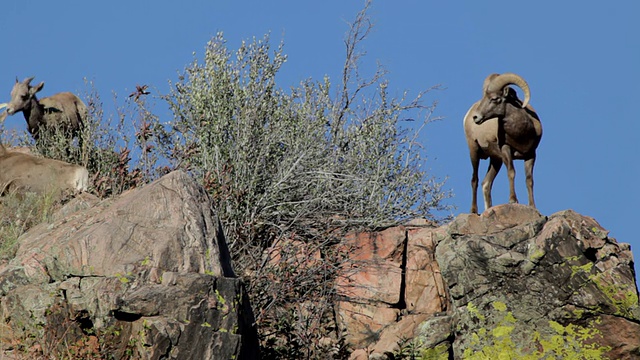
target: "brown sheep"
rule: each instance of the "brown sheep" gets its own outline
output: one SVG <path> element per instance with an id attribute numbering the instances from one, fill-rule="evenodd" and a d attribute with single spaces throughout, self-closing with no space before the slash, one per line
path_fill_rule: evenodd
<path id="1" fill-rule="evenodd" d="M 538 115 L 528 103 L 530 98 L 529 86 L 523 78 L 518 75 L 510 73 L 489 75 L 484 82 L 482 99 L 473 104 L 465 116 L 463 124 L 473 169 L 471 184 L 472 190 L 472 196 L 471 213 L 478 213 L 477 201 L 478 169 L 480 159 L 490 159 L 490 164 L 486 175 L 482 183 L 485 206 L 485 210 L 492 206 L 491 191 L 493 182 L 503 163 L 507 166 L 510 190 L 509 203 L 518 203 L 514 185 L 515 171 L 513 164 L 513 159 L 522 159 L 525 163 L 526 182 L 529 198 L 529 205 L 535 207 L 533 191 L 533 170 L 536 157 L 536 150 L 542 136 L 542 126 Z M 515 84 L 524 91 L 524 101 L 519 100 L 515 91 L 507 85 Z"/>
<path id="2" fill-rule="evenodd" d="M 55 127 L 67 133 L 72 137 L 77 136 L 85 121 L 88 113 L 86 105 L 75 95 L 69 92 L 58 93 L 40 100 L 37 99 L 36 93 L 42 90 L 44 82 L 34 86 L 29 85 L 33 78 L 31 77 L 19 82 L 17 78 L 11 93 L 11 99 L 7 106 L 6 114 L 12 115 L 17 112 L 22 111 L 27 123 L 28 130 L 37 141 L 40 128 L 48 128 Z"/>
<path id="3" fill-rule="evenodd" d="M 88 172 L 85 167 L 56 160 L 43 158 L 18 151 L 8 151 L 4 146 L 0 144 L 0 187 L 0 196 L 9 191 L 29 191 L 39 193 L 45 193 L 51 191 L 56 191 L 61 192 L 65 191 L 82 192 L 87 190 L 88 182 Z"/>

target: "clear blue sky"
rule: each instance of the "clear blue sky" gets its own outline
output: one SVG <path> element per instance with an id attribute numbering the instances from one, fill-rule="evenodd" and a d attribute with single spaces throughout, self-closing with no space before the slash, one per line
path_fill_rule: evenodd
<path id="1" fill-rule="evenodd" d="M 480 97 L 483 79 L 492 72 L 517 72 L 529 82 L 532 92 L 531 102 L 543 120 L 544 134 L 535 168 L 536 203 L 545 216 L 568 208 L 597 219 L 618 241 L 631 243 L 634 250 L 640 250 L 640 238 L 635 230 L 640 199 L 638 145 L 640 141 L 640 25 L 640 2 L 631 0 L 605 2 L 587 1 L 473 1 L 377 0 L 369 11 L 377 26 L 365 45 L 367 64 L 382 63 L 389 71 L 390 89 L 398 94 L 405 89 L 412 94 L 440 83 L 446 89 L 429 94 L 427 101 L 439 101 L 436 115 L 445 119 L 427 126 L 421 140 L 429 156 L 429 168 L 440 178 L 448 177 L 447 187 L 455 192 L 456 213 L 469 211 L 471 169 L 461 121 L 469 106 Z M 14 79 L 35 75 L 37 81 L 46 81 L 42 96 L 61 91 L 84 92 L 83 76 L 93 80 L 103 100 L 109 105 L 114 91 L 123 99 L 138 84 L 149 84 L 162 94 L 168 92 L 168 79 L 176 80 L 178 72 L 193 60 L 193 53 L 202 54 L 205 44 L 218 31 L 224 31 L 230 49 L 236 49 L 242 39 L 261 37 L 269 31 L 274 45 L 283 39 L 288 59 L 280 75 L 280 85 L 286 88 L 310 77 L 320 79 L 327 74 L 337 83 L 344 57 L 343 37 L 349 22 L 362 7 L 363 1 L 219 1 L 84 1 L 36 1 L 4 3 L 0 25 L 3 41 L 0 63 L 0 103 L 7 101 Z M 494 203 L 507 202 L 508 192 L 504 167 L 494 186 Z M 517 162 L 518 199 L 526 201 L 522 162 Z M 8 116 L 6 128 L 25 129 L 24 118 Z M 483 173 L 488 165 L 480 164 Z"/>

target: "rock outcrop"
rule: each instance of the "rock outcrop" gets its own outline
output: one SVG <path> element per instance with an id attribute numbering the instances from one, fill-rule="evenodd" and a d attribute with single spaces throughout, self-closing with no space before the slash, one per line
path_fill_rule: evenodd
<path id="1" fill-rule="evenodd" d="M 52 358 L 70 352 L 100 352 L 109 358 L 174 359 L 253 359 L 258 357 L 258 343 L 252 312 L 241 282 L 234 276 L 221 227 L 205 191 L 184 173 L 174 172 L 144 187 L 130 191 L 114 199 L 102 201 L 86 195 L 73 200 L 57 213 L 51 222 L 37 226 L 21 237 L 16 257 L 0 270 L 0 339 L 4 350 L 22 354 L 40 353 Z"/>
<path id="2" fill-rule="evenodd" d="M 594 219 L 567 210 L 547 217 L 530 207 L 515 204 L 497 206 L 480 215 L 463 214 L 447 225 L 440 227 L 414 223 L 374 233 L 360 234 L 352 238 L 353 257 L 363 260 L 361 265 L 349 270 L 336 286 L 346 299 L 338 307 L 342 326 L 348 334 L 348 340 L 355 350 L 351 359 L 386 358 L 395 353 L 433 359 L 566 358 L 576 354 L 589 359 L 632 359 L 640 357 L 640 316 L 632 255 L 628 244 L 617 243 Z"/>
<path id="3" fill-rule="evenodd" d="M 640 312 L 630 245 L 616 242 L 595 220 L 568 210 L 547 217 L 530 207 L 515 204 L 497 206 L 480 215 L 463 214 L 442 227 L 421 220 L 375 232 L 351 234 L 340 245 L 349 258 L 342 263 L 335 287 L 341 301 L 334 305 L 338 324 L 330 324 L 339 338 L 343 333 L 355 359 L 415 358 L 438 359 L 556 358 L 617 359 L 640 359 Z M 37 226 L 21 237 L 16 257 L 0 268 L 0 341 L 3 359 L 13 355 L 54 358 L 227 359 L 258 359 L 259 346 L 252 311 L 240 280 L 235 277 L 220 224 L 206 192 L 183 172 L 174 172 L 148 185 L 103 202 L 86 194 L 71 201 L 48 223 Z M 323 256 L 317 252 L 303 253 L 301 244 L 290 244 L 301 253 L 301 264 L 313 264 Z"/>

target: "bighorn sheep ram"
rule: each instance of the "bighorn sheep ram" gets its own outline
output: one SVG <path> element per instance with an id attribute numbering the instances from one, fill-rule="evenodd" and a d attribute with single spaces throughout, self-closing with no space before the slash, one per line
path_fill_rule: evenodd
<path id="1" fill-rule="evenodd" d="M 88 184 L 88 172 L 85 167 L 56 160 L 37 157 L 26 153 L 15 151 L 8 151 L 4 146 L 0 144 L 0 195 L 4 195 L 6 192 L 15 190 L 20 191 L 29 191 L 39 193 L 43 193 L 53 191 L 61 192 L 66 191 L 81 192 L 86 191 Z"/>
<path id="2" fill-rule="evenodd" d="M 529 104 L 530 96 L 529 86 L 523 78 L 513 73 L 504 74 L 491 74 L 485 79 L 483 87 L 483 96 L 481 100 L 473 104 L 464 117 L 464 130 L 469 149 L 473 172 L 471 181 L 472 195 L 471 213 L 478 213 L 477 201 L 478 171 L 480 159 L 490 159 L 489 167 L 482 183 L 482 187 L 485 205 L 485 210 L 492 206 L 491 190 L 493 182 L 503 163 L 507 166 L 510 193 L 509 203 L 518 203 L 514 187 L 515 171 L 513 163 L 513 159 L 523 159 L 525 164 L 526 183 L 529 197 L 529 205 L 535 207 L 533 191 L 533 172 L 536 155 L 536 150 L 542 136 L 542 127 L 539 117 Z M 516 85 L 521 88 L 524 93 L 524 100 L 520 102 L 515 91 L 509 85 Z"/>
<path id="3" fill-rule="evenodd" d="M 77 135 L 87 117 L 88 112 L 85 104 L 75 95 L 69 92 L 58 93 L 40 100 L 36 99 L 36 93 L 42 90 L 44 82 L 34 86 L 29 85 L 33 78 L 31 77 L 19 82 L 16 77 L 16 81 L 11 92 L 11 99 L 7 106 L 6 112 L 11 116 L 17 112 L 22 111 L 27 123 L 28 130 L 37 141 L 40 128 L 50 128 L 55 127 L 73 136 Z"/>

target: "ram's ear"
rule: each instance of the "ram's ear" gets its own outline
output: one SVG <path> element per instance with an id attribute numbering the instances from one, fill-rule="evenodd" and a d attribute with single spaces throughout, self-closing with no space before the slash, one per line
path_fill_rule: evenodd
<path id="1" fill-rule="evenodd" d="M 41 91 L 44 86 L 44 82 L 42 82 L 37 85 L 33 87 L 30 88 L 29 91 L 31 95 L 35 95 L 37 92 Z"/>
<path id="2" fill-rule="evenodd" d="M 504 98 L 508 97 L 510 90 L 511 92 L 511 87 L 507 86 L 506 85 L 503 89 L 503 96 Z"/>

